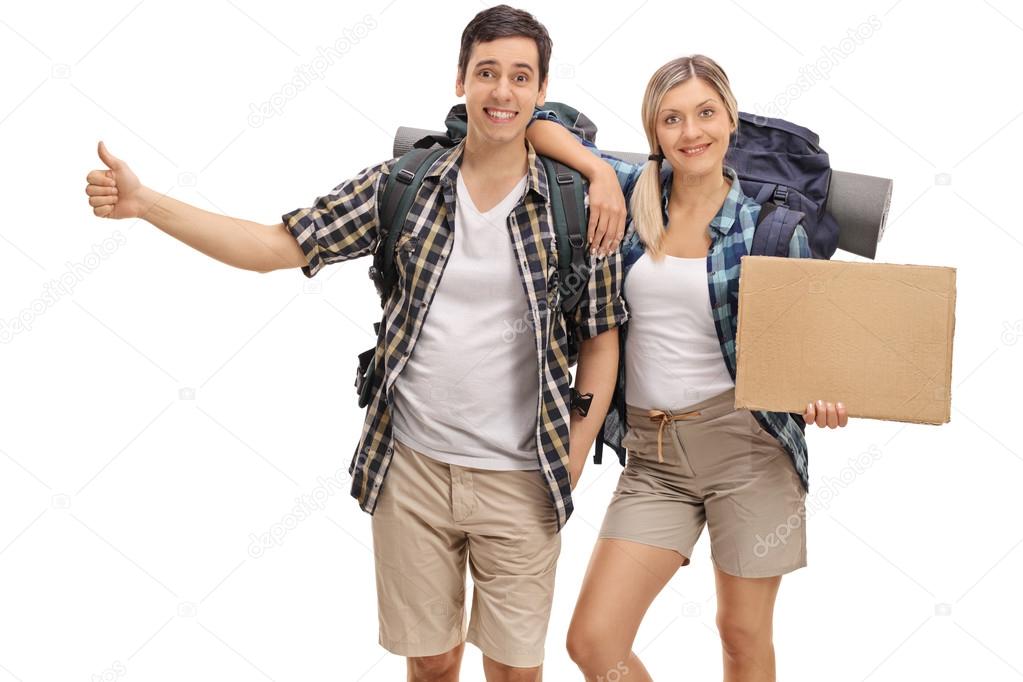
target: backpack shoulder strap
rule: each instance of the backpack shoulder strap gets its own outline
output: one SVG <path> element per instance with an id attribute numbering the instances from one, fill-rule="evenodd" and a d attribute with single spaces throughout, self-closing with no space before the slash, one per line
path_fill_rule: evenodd
<path id="1" fill-rule="evenodd" d="M 789 244 L 797 226 L 803 221 L 805 214 L 769 200 L 762 205 L 754 233 L 749 255 L 787 257 L 789 252 Z"/>
<path id="2" fill-rule="evenodd" d="M 370 274 L 375 283 L 383 305 L 389 295 L 395 280 L 394 251 L 397 240 L 425 174 L 444 150 L 445 148 L 415 148 L 400 157 L 386 178 L 379 202 L 379 240 Z"/>
<path id="3" fill-rule="evenodd" d="M 547 173 L 552 206 L 552 217 L 558 253 L 558 278 L 562 293 L 561 306 L 566 318 L 574 312 L 589 279 L 589 262 L 586 256 L 588 217 L 585 201 L 584 179 L 578 171 L 546 157 L 540 157 Z"/>

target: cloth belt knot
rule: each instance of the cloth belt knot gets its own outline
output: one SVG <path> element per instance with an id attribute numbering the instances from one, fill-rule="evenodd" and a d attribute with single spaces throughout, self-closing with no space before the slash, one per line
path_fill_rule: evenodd
<path id="1" fill-rule="evenodd" d="M 682 420 L 701 415 L 700 411 L 690 411 L 675 415 L 671 415 L 664 411 L 655 409 L 648 411 L 648 417 L 653 421 L 659 421 L 657 440 L 658 463 L 663 463 L 663 450 L 662 437 L 664 428 L 671 422 Z"/>

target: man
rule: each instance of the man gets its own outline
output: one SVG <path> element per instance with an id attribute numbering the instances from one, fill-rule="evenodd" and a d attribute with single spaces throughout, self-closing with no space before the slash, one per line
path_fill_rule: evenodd
<path id="1" fill-rule="evenodd" d="M 572 512 L 571 494 L 610 402 L 618 360 L 617 327 L 629 317 L 621 296 L 621 261 L 617 249 L 590 255 L 591 274 L 573 319 L 563 319 L 550 203 L 551 185 L 524 134 L 535 107 L 544 103 L 551 47 L 548 31 L 528 13 L 502 5 L 480 12 L 463 31 L 455 89 L 467 101 L 467 139 L 441 155 L 428 171 L 396 246 L 397 283 L 385 306 L 381 338 L 375 352 L 382 379 L 369 404 L 361 438 L 351 464 L 352 494 L 373 518 L 381 646 L 408 659 L 409 680 L 457 680 L 465 639 L 482 649 L 486 680 L 539 680 L 562 528 Z M 172 236 L 224 263 L 260 272 L 298 266 L 311 278 L 325 265 L 371 254 L 379 243 L 379 195 L 394 160 L 367 168 L 306 208 L 293 210 L 271 227 L 206 212 L 143 187 L 127 166 L 107 152 L 101 141 L 98 153 L 109 169 L 89 172 L 87 192 L 97 217 L 142 217 Z M 579 338 L 576 390 L 594 395 L 587 415 L 571 410 L 568 333 Z M 467 558 L 475 581 L 471 618 L 465 633 L 464 572 Z"/>

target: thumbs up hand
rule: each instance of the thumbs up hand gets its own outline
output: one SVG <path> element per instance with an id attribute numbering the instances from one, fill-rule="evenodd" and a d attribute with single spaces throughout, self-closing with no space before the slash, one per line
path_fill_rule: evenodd
<path id="1" fill-rule="evenodd" d="M 141 217 L 144 211 L 140 196 L 142 187 L 138 179 L 125 162 L 113 156 L 101 140 L 98 145 L 98 155 L 106 168 L 93 170 L 88 173 L 86 192 L 95 215 L 99 217 L 120 219 Z"/>

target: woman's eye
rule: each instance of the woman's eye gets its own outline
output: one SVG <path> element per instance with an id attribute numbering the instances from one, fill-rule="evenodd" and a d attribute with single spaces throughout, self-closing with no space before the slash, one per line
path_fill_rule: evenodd
<path id="1" fill-rule="evenodd" d="M 665 123 L 670 125 L 671 124 L 677 123 L 679 119 L 675 116 L 670 116 L 665 119 Z"/>
<path id="2" fill-rule="evenodd" d="M 708 117 L 711 115 L 713 115 L 714 111 L 713 109 L 706 109 L 701 112 L 701 115 L 706 115 L 703 117 Z"/>

